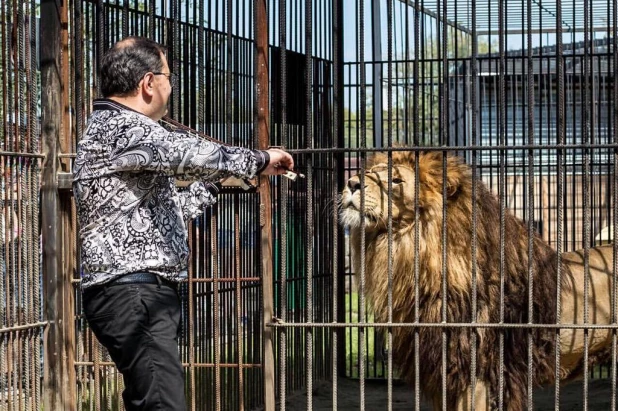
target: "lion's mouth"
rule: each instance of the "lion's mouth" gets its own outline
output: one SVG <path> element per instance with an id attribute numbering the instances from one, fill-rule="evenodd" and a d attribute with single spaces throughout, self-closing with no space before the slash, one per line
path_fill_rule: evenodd
<path id="1" fill-rule="evenodd" d="M 357 227 L 361 226 L 363 219 L 366 226 L 373 226 L 377 225 L 379 221 L 379 217 L 374 213 L 370 211 L 365 211 L 363 214 L 354 204 L 350 203 L 341 209 L 340 215 L 341 219 L 341 223 L 346 226 Z"/>

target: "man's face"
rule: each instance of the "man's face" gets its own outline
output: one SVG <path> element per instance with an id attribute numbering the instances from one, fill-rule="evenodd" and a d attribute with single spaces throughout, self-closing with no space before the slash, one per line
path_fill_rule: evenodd
<path id="1" fill-rule="evenodd" d="M 152 84 L 153 90 L 153 99 L 152 101 L 154 110 L 153 117 L 157 117 L 154 120 L 158 120 L 164 116 L 168 110 L 168 103 L 172 90 L 171 78 L 170 76 L 171 72 L 165 55 L 162 54 L 162 67 L 161 72 L 162 74 L 153 76 Z"/>

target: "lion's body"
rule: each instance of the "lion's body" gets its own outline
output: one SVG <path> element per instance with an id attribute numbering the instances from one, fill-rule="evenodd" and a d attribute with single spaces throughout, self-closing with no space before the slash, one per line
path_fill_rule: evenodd
<path id="1" fill-rule="evenodd" d="M 393 187 L 391 212 L 393 217 L 392 304 L 393 322 L 456 323 L 557 324 L 558 257 L 555 251 L 534 234 L 530 243 L 526 224 L 509 213 L 501 213 L 498 200 L 481 182 L 477 183 L 474 199 L 470 168 L 453 157 L 447 157 L 447 186 L 443 188 L 443 159 L 441 154 L 420 154 L 417 169 L 415 153 L 398 152 L 393 155 Z M 421 388 L 437 409 L 442 407 L 442 383 L 443 342 L 446 341 L 446 376 L 447 409 L 467 408 L 470 392 L 473 343 L 476 348 L 476 409 L 485 409 L 499 401 L 500 347 L 503 347 L 503 403 L 507 409 L 522 410 L 526 408 L 529 367 L 529 340 L 531 344 L 533 386 L 554 383 L 556 334 L 553 328 L 478 328 L 460 327 L 415 329 L 399 327 L 393 329 L 393 356 L 401 375 L 408 383 L 413 383 L 416 375 L 415 344 L 417 338 L 420 357 L 418 375 Z M 388 197 L 385 173 L 371 172 L 365 177 L 365 249 L 361 251 L 360 194 L 358 177 L 353 177 L 342 197 L 342 220 L 351 227 L 351 247 L 357 268 L 361 257 L 364 252 L 366 265 L 366 290 L 379 320 L 386 321 L 388 312 L 388 239 L 386 223 Z M 608 324 L 609 316 L 613 248 L 606 247 L 590 250 L 590 323 Z M 560 273 L 561 323 L 583 323 L 583 257 L 576 253 L 564 254 Z M 560 379 L 572 379 L 583 370 L 584 332 L 564 329 L 560 333 Z M 589 361 L 594 362 L 608 359 L 610 334 L 607 330 L 589 332 Z M 415 180 L 418 174 L 418 216 L 415 212 Z M 476 208 L 476 240 L 473 244 L 473 203 Z M 446 194 L 446 230 L 443 229 L 443 194 Z M 531 308 L 529 302 L 529 271 L 533 274 Z M 377 155 L 373 164 L 385 164 L 385 157 Z M 474 243 L 476 270 L 472 268 Z M 445 273 L 446 296 L 443 295 Z"/>

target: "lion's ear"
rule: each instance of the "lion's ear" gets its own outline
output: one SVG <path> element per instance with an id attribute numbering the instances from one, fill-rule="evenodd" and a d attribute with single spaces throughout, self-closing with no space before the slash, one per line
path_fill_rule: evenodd
<path id="1" fill-rule="evenodd" d="M 460 180 L 455 178 L 450 178 L 450 176 L 447 176 L 447 180 L 446 189 L 448 198 L 450 198 L 457 194 L 459 190 L 460 186 Z"/>
<path id="2" fill-rule="evenodd" d="M 466 177 L 466 169 L 461 163 L 458 158 L 450 157 L 448 160 L 447 169 L 446 184 L 446 188 L 448 199 L 454 196 L 460 191 L 462 184 Z"/>

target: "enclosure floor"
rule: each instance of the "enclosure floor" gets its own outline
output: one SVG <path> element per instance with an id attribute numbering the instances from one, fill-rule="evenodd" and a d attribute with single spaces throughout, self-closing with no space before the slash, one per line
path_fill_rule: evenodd
<path id="1" fill-rule="evenodd" d="M 336 411 L 355 411 L 360 410 L 360 380 L 338 379 L 338 385 L 337 406 Z M 590 380 L 588 386 L 588 409 L 592 411 L 610 410 L 612 393 L 610 380 Z M 369 411 L 388 410 L 387 386 L 385 381 L 375 380 L 365 380 L 365 409 Z M 584 410 L 583 391 L 583 381 L 568 384 L 560 388 L 560 410 L 567 411 Z M 415 400 L 414 391 L 402 383 L 396 381 L 393 385 L 393 402 L 392 411 L 415 410 Z M 319 383 L 316 388 L 312 397 L 312 410 L 317 411 L 333 410 L 332 399 L 332 383 Z M 536 411 L 544 411 L 555 410 L 554 388 L 549 388 L 536 390 L 533 397 Z M 306 393 L 300 393 L 290 396 L 286 402 L 286 410 L 307 410 L 307 402 Z M 431 410 L 429 404 L 421 399 L 420 411 Z"/>

